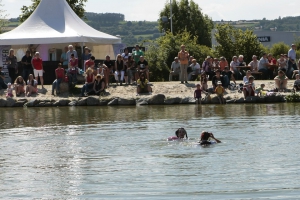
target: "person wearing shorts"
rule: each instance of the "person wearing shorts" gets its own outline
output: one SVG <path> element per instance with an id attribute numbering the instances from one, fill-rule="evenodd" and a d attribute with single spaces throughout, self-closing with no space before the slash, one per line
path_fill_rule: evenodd
<path id="1" fill-rule="evenodd" d="M 44 88 L 43 86 L 44 82 L 43 77 L 43 72 L 44 74 L 42 59 L 41 60 L 40 55 L 38 51 L 37 53 L 36 51 L 35 56 L 32 60 L 32 66 L 34 70 L 34 75 L 37 82 L 38 82 L 38 77 L 40 77 L 40 81 L 42 86 L 42 88 Z"/>

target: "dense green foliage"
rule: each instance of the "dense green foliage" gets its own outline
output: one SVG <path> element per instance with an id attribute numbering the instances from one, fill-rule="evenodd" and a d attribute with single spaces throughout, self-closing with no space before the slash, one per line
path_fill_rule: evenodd
<path id="1" fill-rule="evenodd" d="M 228 60 L 230 61 L 232 56 L 236 55 L 236 56 L 240 55 L 244 55 L 244 59 L 247 63 L 252 60 L 252 56 L 255 55 L 259 56 L 266 50 L 262 45 L 257 39 L 256 35 L 253 34 L 253 31 L 249 30 L 243 31 L 241 29 L 237 29 L 230 25 L 224 24 L 221 25 L 217 25 L 216 28 L 217 32 L 216 30 L 215 36 L 218 43 L 216 47 L 216 52 L 218 56 L 223 56 Z"/>
<path id="2" fill-rule="evenodd" d="M 145 56 L 149 64 L 150 70 L 152 73 L 151 81 L 163 81 L 168 80 L 168 77 L 171 64 L 174 60 L 180 50 L 180 47 L 183 43 L 186 47 L 187 52 L 188 51 L 190 55 L 194 57 L 200 65 L 201 65 L 207 55 L 213 56 L 210 48 L 206 46 L 197 44 L 198 38 L 193 36 L 187 31 L 183 31 L 183 32 L 176 35 L 171 34 L 173 33 L 168 32 L 163 36 L 151 42 L 146 52 Z"/>
<path id="3" fill-rule="evenodd" d="M 286 17 L 282 18 L 280 17 L 277 19 L 273 20 L 269 20 L 265 19 L 259 20 L 259 26 L 262 26 L 262 29 L 265 30 L 270 30 L 270 28 L 277 28 L 277 31 L 300 31 L 300 16 L 296 16 L 298 17 Z"/>
<path id="4" fill-rule="evenodd" d="M 279 58 L 280 56 L 280 54 L 287 54 L 288 50 L 289 52 L 290 46 L 285 44 L 286 43 L 281 42 L 280 43 L 274 44 L 270 49 L 270 53 L 272 53 L 272 54 L 275 58 Z"/>
<path id="5" fill-rule="evenodd" d="M 182 0 L 178 1 L 174 0 L 172 2 L 172 11 L 173 33 L 175 35 L 180 33 L 184 30 L 188 31 L 193 36 L 197 36 L 197 43 L 202 45 L 211 46 L 211 31 L 213 27 L 213 23 L 211 19 L 206 15 L 204 15 L 198 5 L 192 0 Z M 169 20 L 171 16 L 170 13 L 170 5 L 168 2 L 160 13 L 159 26 L 160 31 L 164 30 L 169 31 L 171 26 L 170 23 L 170 19 L 166 24 L 162 20 L 162 16 L 166 16 Z"/>
<path id="6" fill-rule="evenodd" d="M 86 0 L 66 0 L 67 2 L 77 15 L 81 18 L 85 17 L 84 16 L 84 11 L 85 13 L 84 7 L 84 3 L 88 1 Z M 33 12 L 39 4 L 40 2 L 40 0 L 32 0 L 32 4 L 29 6 L 23 6 L 21 9 L 20 22 L 24 22 Z"/>
<path id="7" fill-rule="evenodd" d="M 0 0 L 0 33 L 1 35 L 2 31 L 2 27 L 3 27 L 7 24 L 7 20 L 4 19 L 7 17 L 7 14 L 5 14 L 5 10 L 2 10 L 1 7 L 5 6 L 2 4 L 1 5 L 2 1 L 3 0 Z"/>

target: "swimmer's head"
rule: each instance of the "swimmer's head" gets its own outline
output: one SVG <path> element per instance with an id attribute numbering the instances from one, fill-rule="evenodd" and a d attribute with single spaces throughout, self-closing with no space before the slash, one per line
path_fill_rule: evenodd
<path id="1" fill-rule="evenodd" d="M 212 133 L 211 133 L 204 131 L 201 133 L 200 139 L 201 141 L 205 141 L 209 139 L 210 138 Z"/>
<path id="2" fill-rule="evenodd" d="M 185 137 L 188 138 L 186 130 L 183 128 L 179 128 L 175 133 L 177 137 L 181 139 Z"/>

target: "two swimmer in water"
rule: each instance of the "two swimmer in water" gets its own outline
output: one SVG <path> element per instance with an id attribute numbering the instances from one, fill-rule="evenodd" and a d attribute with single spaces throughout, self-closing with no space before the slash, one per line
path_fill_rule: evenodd
<path id="1" fill-rule="evenodd" d="M 221 141 L 214 137 L 213 133 L 209 132 L 203 131 L 200 136 L 200 139 L 199 144 L 202 145 L 208 145 L 216 143 L 221 143 Z M 169 137 L 168 140 L 173 140 L 184 139 L 184 138 L 188 139 L 187 132 L 184 128 L 180 128 L 175 132 L 176 136 L 177 137 Z"/>

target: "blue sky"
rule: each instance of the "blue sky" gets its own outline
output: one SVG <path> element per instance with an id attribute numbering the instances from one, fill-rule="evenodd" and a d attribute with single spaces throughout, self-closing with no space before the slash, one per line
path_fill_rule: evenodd
<path id="1" fill-rule="evenodd" d="M 207 1 L 201 0 L 194 0 L 202 9 L 203 13 L 207 14 L 214 20 L 230 20 L 234 21 L 242 19 L 246 19 L 246 20 L 267 18 L 268 19 L 274 19 L 279 17 L 294 16 L 300 16 L 300 12 L 298 0 L 291 0 L 287 1 L 277 0 L 263 0 L 265 1 L 257 0 L 211 0 Z M 159 13 L 164 7 L 165 3 L 170 2 L 170 0 L 164 1 L 166 0 L 88 0 L 85 8 L 87 12 L 106 13 L 106 12 L 113 13 L 121 13 L 125 15 L 125 19 L 129 21 L 139 21 L 143 20 L 150 21 L 157 21 Z M 9 14 L 8 18 L 17 17 L 20 13 L 20 8 L 24 5 L 30 5 L 32 0 L 2 0 L 3 7 L 0 9 L 6 10 L 6 14 Z"/>

